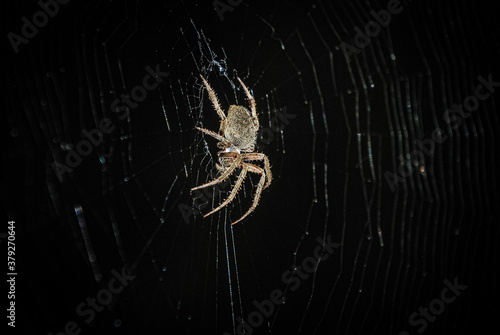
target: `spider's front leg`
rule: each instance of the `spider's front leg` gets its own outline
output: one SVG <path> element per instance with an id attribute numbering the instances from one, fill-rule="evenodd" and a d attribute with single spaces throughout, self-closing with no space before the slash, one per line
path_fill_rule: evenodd
<path id="1" fill-rule="evenodd" d="M 200 73 L 200 76 L 208 92 L 209 97 L 220 118 L 222 123 L 226 118 L 226 116 L 224 113 L 221 108 L 216 94 L 214 91 L 202 75 Z"/>
<path id="2" fill-rule="evenodd" d="M 239 77 L 237 78 L 244 90 L 248 100 L 249 101 L 252 115 L 252 117 L 256 123 L 257 130 L 259 127 L 259 122 L 256 111 L 256 105 L 255 100 L 251 94 L 246 86 Z"/>
<path id="3" fill-rule="evenodd" d="M 195 128 L 202 132 L 219 140 L 219 142 L 217 145 L 220 147 L 225 147 L 229 146 L 227 139 L 222 136 L 218 134 L 213 131 L 204 128 L 198 127 Z"/>

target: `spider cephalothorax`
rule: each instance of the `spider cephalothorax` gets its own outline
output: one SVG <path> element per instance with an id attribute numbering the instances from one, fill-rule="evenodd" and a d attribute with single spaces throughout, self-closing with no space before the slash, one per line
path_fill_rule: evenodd
<path id="1" fill-rule="evenodd" d="M 219 134 L 205 128 L 195 127 L 199 130 L 219 140 L 217 146 L 222 150 L 218 152 L 219 162 L 216 167 L 219 171 L 219 176 L 212 181 L 191 189 L 192 191 L 214 185 L 220 183 L 230 176 L 237 168 L 241 169 L 239 176 L 228 198 L 216 208 L 203 216 L 205 217 L 212 214 L 221 209 L 233 200 L 242 184 L 246 176 L 247 172 L 253 172 L 261 175 L 257 188 L 253 203 L 249 210 L 240 218 L 231 224 L 234 224 L 242 220 L 252 212 L 256 207 L 260 198 L 262 191 L 270 185 L 272 178 L 269 161 L 267 156 L 261 153 L 254 153 L 255 144 L 259 127 L 259 121 L 257 116 L 255 100 L 239 77 L 238 80 L 243 88 L 250 104 L 251 111 L 244 107 L 239 105 L 231 105 L 226 116 L 220 106 L 216 94 L 204 78 L 200 75 L 209 95 L 211 101 L 221 120 L 221 124 Z M 264 169 L 258 166 L 248 161 L 264 161 Z"/>

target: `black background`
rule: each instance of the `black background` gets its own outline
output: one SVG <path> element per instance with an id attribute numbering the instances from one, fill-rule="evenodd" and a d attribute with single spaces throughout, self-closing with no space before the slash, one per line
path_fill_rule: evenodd
<path id="1" fill-rule="evenodd" d="M 211 2 L 85 1 L 72 0 L 15 54 L 6 37 L 3 46 L 4 158 L 4 220 L 16 220 L 17 311 L 16 332 L 30 334 L 58 333 L 70 319 L 79 323 L 83 334 L 221 334 L 233 331 L 233 317 L 253 311 L 252 301 L 267 299 L 273 289 L 287 290 L 287 302 L 253 333 L 380 334 L 418 333 L 408 322 L 408 316 L 440 296 L 446 278 L 469 286 L 424 332 L 430 334 L 494 333 L 498 311 L 498 180 L 498 91 L 493 94 L 455 131 L 442 120 L 443 111 L 474 93 L 479 75 L 499 80 L 498 61 L 500 53 L 498 12 L 486 1 L 402 1 L 403 11 L 349 63 L 338 46 L 342 40 L 353 45 L 354 27 L 364 28 L 371 11 L 387 8 L 385 1 L 319 2 L 295 4 L 290 2 L 250 2 L 237 5 L 220 20 Z M 203 73 L 217 92 L 224 108 L 236 102 L 244 104 L 243 94 L 230 86 L 239 75 L 254 92 L 263 128 L 282 107 L 296 117 L 262 151 L 270 157 L 275 179 L 251 217 L 231 230 L 228 224 L 243 214 L 250 205 L 257 179 L 252 177 L 234 204 L 210 218 L 185 221 L 178 205 L 193 205 L 189 189 L 208 180 L 215 164 L 216 142 L 194 131 L 197 124 L 216 131 L 218 122 L 197 74 Z M 110 118 L 117 128 L 60 183 L 51 165 L 55 161 L 65 162 L 67 143 L 78 144 L 83 129 L 93 129 L 101 118 Z M 450 139 L 437 146 L 435 153 L 426 159 L 427 178 L 415 172 L 392 191 L 383 172 L 396 171 L 415 146 L 416 138 L 428 138 L 436 125 L 445 130 Z M 142 81 L 146 67 L 158 65 L 170 75 L 132 111 L 130 121 L 120 119 L 108 108 L 113 100 Z M 75 310 L 78 305 L 107 286 L 113 271 L 125 267 L 137 277 L 88 326 Z M 313 254 L 317 237 L 329 236 L 342 246 L 294 291 L 282 283 L 281 274 Z M 21 32 L 23 15 L 30 18 L 40 7 L 34 2 L 3 3 L 4 35 Z M 99 270 L 92 267 L 74 208 L 82 207 Z M 231 263 L 231 293 L 228 284 L 226 250 Z M 238 284 L 234 272 L 233 236 L 238 265 Z M 380 246 L 377 225 L 382 229 L 384 245 Z"/>

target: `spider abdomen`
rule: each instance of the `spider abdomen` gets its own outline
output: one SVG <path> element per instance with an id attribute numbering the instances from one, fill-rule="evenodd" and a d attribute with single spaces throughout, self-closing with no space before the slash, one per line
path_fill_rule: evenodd
<path id="1" fill-rule="evenodd" d="M 249 110 L 242 106 L 236 105 L 231 105 L 229 108 L 227 117 L 225 121 L 223 132 L 226 139 L 235 147 L 242 149 L 253 147 L 255 143 L 258 129 L 258 125 L 252 116 Z"/>

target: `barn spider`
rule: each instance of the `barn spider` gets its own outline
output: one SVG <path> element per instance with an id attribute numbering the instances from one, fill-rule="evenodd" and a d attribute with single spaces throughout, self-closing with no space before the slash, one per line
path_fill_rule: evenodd
<path id="1" fill-rule="evenodd" d="M 219 141 L 217 145 L 222 150 L 218 152 L 219 162 L 216 166 L 219 171 L 220 175 L 212 181 L 202 185 L 192 188 L 191 191 L 215 185 L 222 182 L 232 174 L 238 168 L 242 169 L 228 198 L 216 208 L 203 216 L 206 217 L 214 213 L 226 206 L 234 199 L 242 184 L 248 171 L 261 175 L 253 201 L 253 203 L 249 210 L 240 218 L 231 224 L 233 225 L 247 217 L 257 206 L 263 189 L 267 188 L 271 184 L 272 176 L 268 157 L 262 153 L 254 153 L 256 138 L 259 127 L 259 122 L 256 111 L 256 105 L 254 99 L 243 82 L 238 77 L 238 80 L 243 88 L 250 104 L 251 113 L 246 107 L 238 105 L 230 105 L 227 116 L 227 118 L 219 103 L 216 94 L 201 74 L 200 75 L 206 88 L 210 99 L 221 120 L 219 134 L 207 129 L 195 127 L 200 131 L 215 138 Z M 262 168 L 246 161 L 264 161 L 264 168 Z"/>

